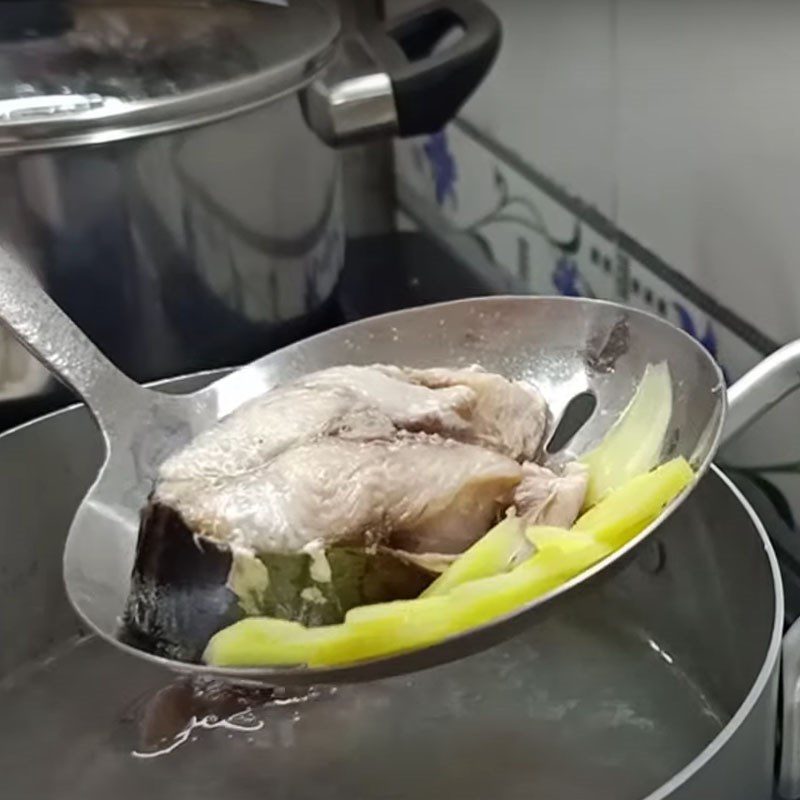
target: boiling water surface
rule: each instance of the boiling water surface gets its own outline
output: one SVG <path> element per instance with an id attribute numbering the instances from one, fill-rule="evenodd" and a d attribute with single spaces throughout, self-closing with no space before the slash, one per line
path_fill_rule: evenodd
<path id="1" fill-rule="evenodd" d="M 0 773 L 5 797 L 134 800 L 244 800 L 266 798 L 270 800 L 517 800 L 575 798 L 638 800 L 667 780 L 718 733 L 726 719 L 663 648 L 639 630 L 612 625 L 606 618 L 555 617 L 519 638 L 474 657 L 422 673 L 370 684 L 313 690 L 310 695 L 236 692 L 216 684 L 190 685 L 120 653 L 98 640 L 86 640 L 8 681 L 0 688 Z"/>

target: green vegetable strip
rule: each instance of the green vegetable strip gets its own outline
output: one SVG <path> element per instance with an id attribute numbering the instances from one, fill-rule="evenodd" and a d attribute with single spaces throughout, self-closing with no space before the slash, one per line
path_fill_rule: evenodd
<path id="1" fill-rule="evenodd" d="M 659 463 L 672 413 L 672 383 L 667 363 L 655 365 L 648 365 L 631 402 L 597 448 L 582 456 L 581 461 L 589 467 L 589 483 L 584 504 L 585 509 L 592 507 L 601 499 L 636 476 L 646 473 Z"/>

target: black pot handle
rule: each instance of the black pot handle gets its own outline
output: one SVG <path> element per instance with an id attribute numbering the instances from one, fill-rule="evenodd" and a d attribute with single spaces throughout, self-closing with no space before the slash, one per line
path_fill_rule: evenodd
<path id="1" fill-rule="evenodd" d="M 389 20 L 366 34 L 366 43 L 391 80 L 397 115 L 398 131 L 402 137 L 436 132 L 452 119 L 487 74 L 498 52 L 501 41 L 501 25 L 496 15 L 479 0 L 435 0 L 415 10 Z M 446 48 L 435 49 L 440 40 L 451 31 L 460 29 L 461 37 Z"/>

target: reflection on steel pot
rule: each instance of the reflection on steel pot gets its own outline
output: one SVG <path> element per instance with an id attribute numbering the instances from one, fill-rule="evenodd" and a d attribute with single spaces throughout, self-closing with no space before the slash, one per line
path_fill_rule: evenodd
<path id="1" fill-rule="evenodd" d="M 436 800 L 451 793 L 462 800 L 591 797 L 600 800 L 768 800 L 773 790 L 783 595 L 773 551 L 761 525 L 739 493 L 714 468 L 658 534 L 660 558 L 636 560 L 542 624 L 486 652 L 446 666 L 390 680 L 312 692 L 307 699 L 258 693 L 243 697 L 217 684 L 187 685 L 94 639 L 80 640 L 60 584 L 63 540 L 75 507 L 99 466 L 103 444 L 86 410 L 75 407 L 0 436 L 0 506 L 10 526 L 0 541 L 0 699 L 4 723 L 0 749 L 4 786 L 8 797 L 90 799 L 103 797 L 204 800 L 257 798 L 351 800 Z M 797 665 L 796 633 L 785 641 L 784 661 Z M 171 383 L 185 392 L 219 374 Z"/>
<path id="2" fill-rule="evenodd" d="M 342 264 L 344 244 L 337 145 L 377 136 L 412 135 L 439 130 L 455 113 L 490 68 L 501 40 L 498 18 L 477 0 L 441 0 L 343 41 L 338 18 L 325 0 L 296 0 L 284 5 L 237 0 L 198 3 L 193 0 L 22 0 L 4 3 L 0 27 L 0 238 L 22 252 L 56 300 L 118 365 L 140 380 L 244 361 L 335 322 L 332 295 Z M 6 369 L 0 359 L 0 402 L 41 392 L 48 379 L 25 357 L 23 369 Z M 454 27 L 463 34 L 446 48 L 437 46 Z"/>

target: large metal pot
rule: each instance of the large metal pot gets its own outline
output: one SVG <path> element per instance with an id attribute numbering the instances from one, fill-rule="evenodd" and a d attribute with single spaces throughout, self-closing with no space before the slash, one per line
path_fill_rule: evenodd
<path id="1" fill-rule="evenodd" d="M 172 798 L 248 800 L 266 795 L 277 800 L 433 800 L 452 795 L 462 800 L 589 797 L 619 800 L 769 800 L 774 787 L 779 667 L 782 649 L 783 597 L 775 556 L 759 520 L 733 485 L 714 469 L 636 560 L 567 606 L 558 616 L 483 654 L 414 675 L 320 693 L 308 698 L 231 695 L 217 686 L 168 683 L 170 676 L 93 639 L 81 640 L 61 585 L 61 554 L 67 525 L 101 458 L 101 439 L 86 410 L 74 407 L 0 436 L 0 505 L 5 523 L 0 549 L 0 772 L 8 798 Z M 799 628 L 785 637 L 783 786 L 790 795 L 797 791 Z M 170 383 L 186 391 L 210 379 L 202 376 Z"/>
<path id="2" fill-rule="evenodd" d="M 338 15 L 327 0 L 22 0 L 3 3 L 0 18 L 0 238 L 21 250 L 59 304 L 119 366 L 139 381 L 243 362 L 336 322 L 331 296 L 342 265 L 344 243 L 338 145 L 378 136 L 411 135 L 437 130 L 449 120 L 489 69 L 500 42 L 498 18 L 477 0 L 437 0 L 407 15 L 343 40 Z M 28 400 L 49 385 L 46 374 L 11 343 L 0 342 L 0 407 L 14 399 Z M 457 26 L 463 35 L 450 45 L 445 35 Z"/>

